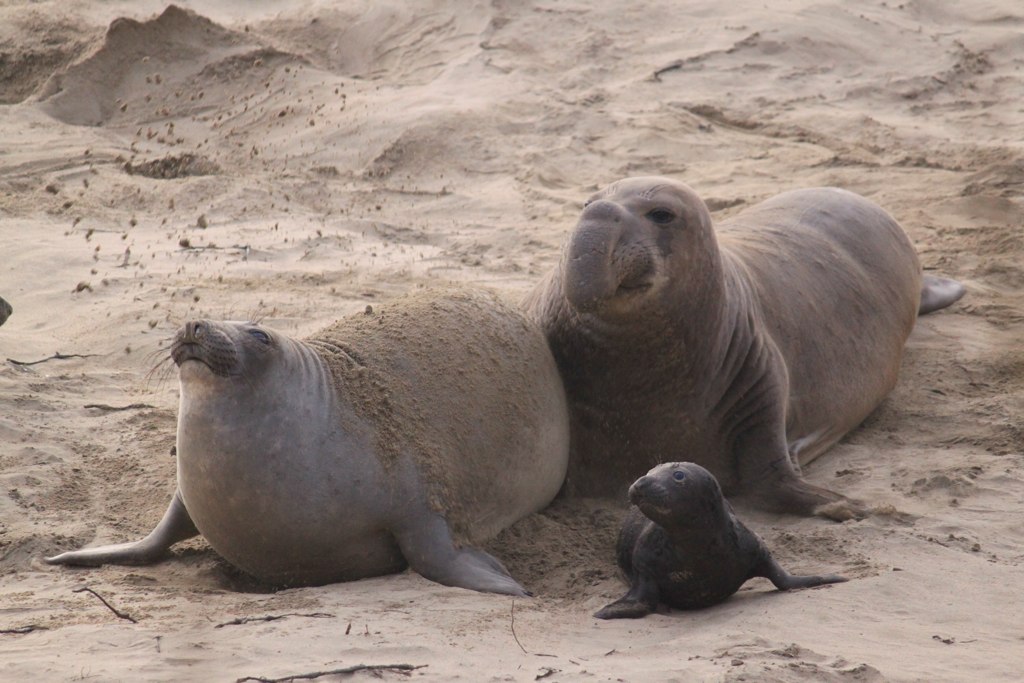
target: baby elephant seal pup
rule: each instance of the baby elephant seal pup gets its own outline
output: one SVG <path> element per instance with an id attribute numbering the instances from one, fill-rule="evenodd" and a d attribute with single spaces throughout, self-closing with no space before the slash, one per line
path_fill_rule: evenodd
<path id="1" fill-rule="evenodd" d="M 525 302 L 529 311 L 544 327 L 565 382 L 573 425 L 567 491 L 582 496 L 613 496 L 660 461 L 696 461 L 714 474 L 728 496 L 746 496 L 767 510 L 844 519 L 864 514 L 863 507 L 802 479 L 799 470 L 863 421 L 894 386 L 906 340 L 918 315 L 947 306 L 964 294 L 959 282 L 923 275 L 915 250 L 897 222 L 875 203 L 842 189 L 820 188 L 788 192 L 754 206 L 715 226 L 705 204 L 690 187 L 666 178 L 632 178 L 617 182 L 590 197 L 557 265 Z"/>
<path id="2" fill-rule="evenodd" d="M 618 539 L 618 563 L 629 579 L 631 587 L 624 597 L 598 611 L 595 616 L 602 619 L 639 618 L 655 611 L 659 604 L 680 609 L 699 609 L 719 603 L 733 594 L 750 578 L 767 577 L 780 591 L 847 581 L 841 576 L 792 576 L 780 567 L 762 541 L 736 518 L 713 476 L 705 469 L 692 463 L 667 463 L 654 468 L 630 487 L 629 496 L 633 505 Z"/>
<path id="3" fill-rule="evenodd" d="M 0 297 L 0 325 L 3 325 L 13 312 L 13 308 L 7 301 Z"/>
<path id="4" fill-rule="evenodd" d="M 488 292 L 421 293 L 382 307 L 384 312 L 348 317 L 301 342 L 253 323 L 193 321 L 180 330 L 170 352 L 179 369 L 181 391 L 177 438 L 177 491 L 157 529 L 140 541 L 63 553 L 47 561 L 66 565 L 147 564 L 163 558 L 172 544 L 200 533 L 224 559 L 259 579 L 278 586 L 316 585 L 398 572 L 408 565 L 425 577 L 446 585 L 513 595 L 527 594 L 497 559 L 473 546 L 549 503 L 563 484 L 568 455 L 568 417 L 565 396 L 556 366 L 540 330 Z"/>

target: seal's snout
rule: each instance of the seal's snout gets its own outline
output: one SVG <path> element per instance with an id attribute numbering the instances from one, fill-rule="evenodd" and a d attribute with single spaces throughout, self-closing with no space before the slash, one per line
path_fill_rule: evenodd
<path id="1" fill-rule="evenodd" d="M 179 331 L 171 347 L 171 356 L 176 365 L 180 367 L 187 361 L 194 360 L 204 364 L 216 375 L 224 377 L 231 375 L 238 361 L 238 353 L 234 341 L 221 325 L 205 320 L 188 321 Z"/>
<path id="2" fill-rule="evenodd" d="M 594 201 L 585 207 L 576 228 L 571 236 L 565 264 L 565 294 L 569 302 L 580 312 L 591 312 L 610 300 L 641 294 L 649 290 L 656 274 L 655 256 L 652 252 L 652 244 L 628 208 L 613 201 L 601 199 Z"/>
<path id="3" fill-rule="evenodd" d="M 629 499 L 632 504 L 637 505 L 644 501 L 656 496 L 661 487 L 655 478 L 649 475 L 644 475 L 635 481 L 629 488 Z"/>
<path id="4" fill-rule="evenodd" d="M 602 211 L 600 219 L 592 217 L 589 206 L 570 238 L 565 267 L 566 277 L 565 284 L 567 300 L 577 309 L 585 312 L 594 310 L 601 301 L 613 294 L 617 286 L 613 276 L 612 257 L 621 235 L 620 223 L 607 218 L 607 211 Z M 610 202 L 599 202 L 609 206 Z"/>

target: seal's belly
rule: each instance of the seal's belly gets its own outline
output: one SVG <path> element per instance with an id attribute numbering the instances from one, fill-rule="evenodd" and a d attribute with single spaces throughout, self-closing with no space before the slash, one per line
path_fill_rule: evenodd
<path id="1" fill-rule="evenodd" d="M 206 451 L 189 444 L 189 438 L 179 437 L 178 483 L 186 508 L 197 528 L 215 550 L 230 563 L 260 579 L 278 585 L 314 585 L 402 571 L 406 564 L 393 538 L 381 523 L 377 500 L 384 497 L 350 467 L 346 468 L 329 454 L 313 457 L 279 451 L 253 452 Z"/>

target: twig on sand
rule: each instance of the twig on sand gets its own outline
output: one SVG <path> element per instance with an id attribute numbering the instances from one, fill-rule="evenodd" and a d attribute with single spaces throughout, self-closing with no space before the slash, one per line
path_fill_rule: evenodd
<path id="1" fill-rule="evenodd" d="M 511 632 L 515 641 L 525 655 L 529 653 L 522 644 L 519 640 L 517 635 L 515 631 L 515 626 L 514 622 L 515 618 L 515 600 L 513 597 L 511 608 L 511 619 L 510 624 Z"/>
<path id="2" fill-rule="evenodd" d="M 115 608 L 105 599 L 95 591 L 88 587 L 81 587 L 71 590 L 75 593 L 84 592 L 89 592 L 97 598 L 110 610 L 119 618 L 130 621 L 132 623 L 138 623 L 137 620 L 126 613 L 122 612 Z"/>
<path id="3" fill-rule="evenodd" d="M 199 245 L 183 244 L 179 243 L 179 251 L 189 251 L 193 252 L 211 250 L 233 250 L 240 251 L 247 255 L 252 251 L 251 246 L 247 245 L 218 246 L 213 244 L 207 245 Z"/>
<path id="4" fill-rule="evenodd" d="M 391 665 L 366 665 L 360 664 L 344 668 L 293 675 L 276 678 L 271 678 L 255 676 L 249 676 L 236 679 L 236 683 L 243 683 L 249 681 L 255 681 L 259 683 L 285 683 L 298 680 L 309 680 L 326 676 L 348 674 L 364 671 L 372 671 L 379 672 L 388 671 L 410 675 L 412 671 L 422 668 L 428 665 L 395 664 Z"/>
<path id="5" fill-rule="evenodd" d="M 258 617 L 242 617 L 223 623 L 217 624 L 214 628 L 220 628 L 231 625 L 240 625 L 252 622 L 268 622 L 290 617 L 327 618 L 332 618 L 336 615 L 325 613 L 288 613 L 277 615 L 270 615 Z"/>
<path id="6" fill-rule="evenodd" d="M 6 629 L 0 629 L 0 634 L 9 634 L 16 635 L 25 634 L 40 630 L 48 630 L 48 627 L 35 625 L 29 625 L 25 626 Z"/>
<path id="7" fill-rule="evenodd" d="M 20 361 L 10 358 L 5 359 L 10 363 L 21 366 L 29 366 L 39 364 L 53 360 L 61 360 L 75 358 L 84 358 L 97 356 L 99 354 L 64 354 L 60 352 L 57 352 L 49 357 L 34 361 Z"/>
<path id="8" fill-rule="evenodd" d="M 656 81 L 660 81 L 660 76 L 665 73 L 680 69 L 684 66 L 685 62 L 682 60 L 677 60 L 669 64 L 654 71 L 651 77 L 651 80 Z"/>
<path id="9" fill-rule="evenodd" d="M 89 409 L 96 409 L 111 412 L 132 410 L 141 409 L 153 409 L 155 406 L 145 403 L 133 403 L 123 406 L 114 406 L 106 404 L 88 404 L 84 405 L 84 408 Z"/>

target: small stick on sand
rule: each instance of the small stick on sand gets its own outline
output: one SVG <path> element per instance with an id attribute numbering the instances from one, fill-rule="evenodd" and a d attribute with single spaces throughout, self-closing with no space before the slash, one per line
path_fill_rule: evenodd
<path id="1" fill-rule="evenodd" d="M 75 358 L 85 358 L 97 356 L 99 354 L 64 354 L 57 351 L 54 355 L 37 361 L 20 361 L 10 358 L 5 359 L 10 363 L 21 366 L 29 366 L 39 364 L 53 360 L 61 360 Z"/>
<path id="2" fill-rule="evenodd" d="M 372 671 L 376 672 L 389 671 L 409 675 L 414 670 L 422 668 L 428 665 L 397 664 L 393 665 L 364 665 L 360 664 L 339 669 L 292 675 L 278 678 L 270 678 L 255 676 L 249 676 L 237 679 L 235 683 L 243 683 L 249 681 L 255 681 L 259 683 L 285 683 L 298 680 L 309 680 L 321 677 L 333 675 L 349 674 L 361 671 Z"/>
<path id="3" fill-rule="evenodd" d="M 89 409 L 96 409 L 111 412 L 132 410 L 141 409 L 151 409 L 156 406 L 144 403 L 133 403 L 125 406 L 113 406 L 106 404 L 88 404 L 84 405 L 84 408 Z"/>
<path id="4" fill-rule="evenodd" d="M 514 625 L 515 603 L 515 598 L 512 599 L 510 628 L 514 639 L 517 644 L 523 652 L 525 654 L 530 654 L 525 648 L 519 640 L 515 631 Z"/>
<path id="5" fill-rule="evenodd" d="M 215 628 L 220 628 L 231 625 L 240 625 L 252 622 L 257 622 L 261 621 L 266 622 L 273 621 L 289 617 L 327 618 L 332 618 L 336 615 L 325 613 L 286 613 L 278 615 L 270 615 L 258 617 L 242 617 L 216 625 Z"/>
<path id="6" fill-rule="evenodd" d="M 130 621 L 132 623 L 138 623 L 137 620 L 126 613 L 122 612 L 115 608 L 105 599 L 95 591 L 88 587 L 82 587 L 71 590 L 75 593 L 84 592 L 89 592 L 97 598 L 119 618 Z"/>
<path id="7" fill-rule="evenodd" d="M 17 635 L 29 633 L 40 630 L 48 630 L 48 627 L 33 625 L 26 625 L 28 626 L 17 627 L 9 629 L 0 629 L 0 634 L 17 634 Z"/>

